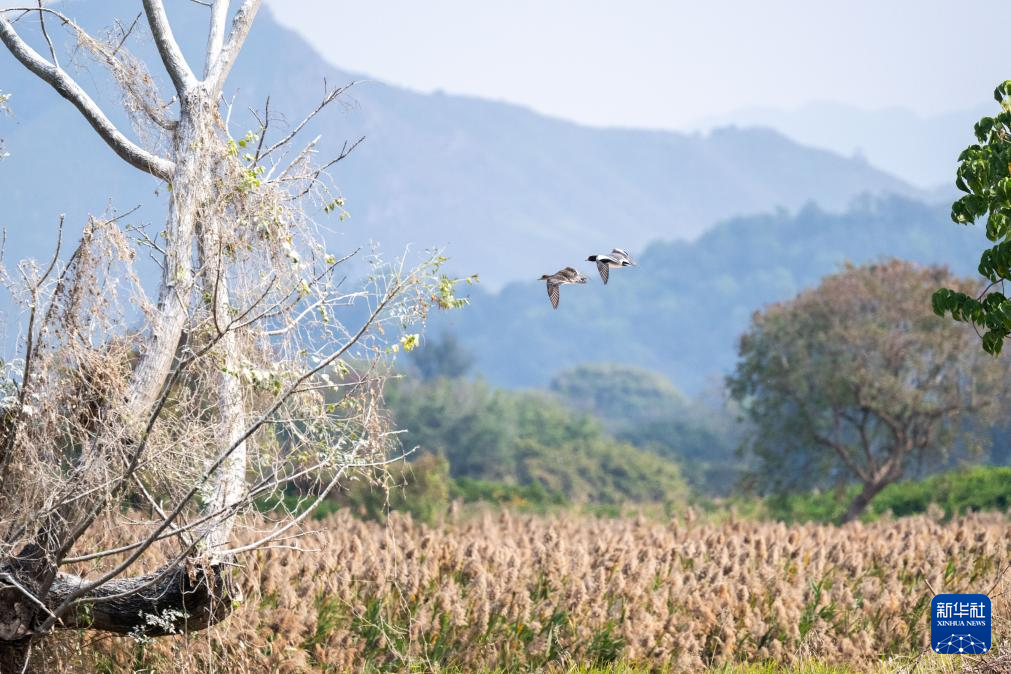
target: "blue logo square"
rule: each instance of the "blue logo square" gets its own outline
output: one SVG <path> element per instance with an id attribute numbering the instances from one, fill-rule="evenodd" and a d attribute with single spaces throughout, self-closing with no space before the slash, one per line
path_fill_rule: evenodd
<path id="1" fill-rule="evenodd" d="M 934 597 L 931 603 L 931 647 L 936 653 L 949 654 L 980 654 L 988 652 L 991 647 L 991 600 L 985 594 L 939 594 Z"/>

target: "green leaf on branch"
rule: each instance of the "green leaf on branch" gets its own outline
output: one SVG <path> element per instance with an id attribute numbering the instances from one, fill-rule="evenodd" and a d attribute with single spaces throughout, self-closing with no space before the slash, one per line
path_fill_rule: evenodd
<path id="1" fill-rule="evenodd" d="M 986 237 L 992 241 L 997 241 L 1006 237 L 1008 233 L 1008 227 L 1009 221 L 1006 209 L 991 211 L 987 221 Z"/>
<path id="2" fill-rule="evenodd" d="M 991 117 L 985 117 L 978 122 L 977 122 L 974 128 L 975 136 L 980 143 L 986 142 L 995 124 L 995 119 Z"/>
<path id="3" fill-rule="evenodd" d="M 983 334 L 982 343 L 984 351 L 994 356 L 998 356 L 1002 349 L 1004 339 L 1007 334 L 1005 331 L 991 330 Z"/>
<path id="4" fill-rule="evenodd" d="M 994 98 L 999 103 L 1003 102 L 1008 96 L 1011 91 L 1011 80 L 1006 80 L 997 86 L 994 92 Z"/>

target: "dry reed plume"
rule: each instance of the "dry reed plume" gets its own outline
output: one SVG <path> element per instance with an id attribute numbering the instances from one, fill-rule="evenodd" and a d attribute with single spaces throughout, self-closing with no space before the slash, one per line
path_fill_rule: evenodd
<path id="1" fill-rule="evenodd" d="M 244 602 L 225 623 L 201 634 L 150 641 L 68 634 L 48 648 L 45 665 L 63 671 L 150 671 L 291 672 L 477 668 L 537 669 L 566 663 L 623 660 L 675 671 L 693 671 L 724 663 L 765 660 L 788 664 L 811 658 L 856 667 L 875 667 L 885 659 L 908 664 L 928 645 L 930 592 L 990 592 L 995 610 L 994 644 L 999 645 L 1011 632 L 1000 618 L 1009 614 L 1002 573 L 1011 550 L 1005 515 L 977 514 L 945 524 L 926 516 L 840 527 L 745 521 L 707 522 L 688 516 L 665 524 L 651 520 L 521 517 L 502 512 L 432 528 L 395 515 L 385 527 L 339 514 L 323 523 L 326 530 L 300 539 L 299 544 L 318 553 L 301 553 L 288 549 L 263 549 L 244 559 Z"/>

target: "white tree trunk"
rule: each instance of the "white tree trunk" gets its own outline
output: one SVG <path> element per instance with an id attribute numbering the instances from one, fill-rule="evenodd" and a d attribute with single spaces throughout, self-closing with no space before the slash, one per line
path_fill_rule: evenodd
<path id="1" fill-rule="evenodd" d="M 214 563 L 220 562 L 219 553 L 228 548 L 234 521 L 231 511 L 232 507 L 242 502 L 246 494 L 246 442 L 240 442 L 247 427 L 240 379 L 238 373 L 241 367 L 240 350 L 236 333 L 229 330 L 222 335 L 218 345 L 223 359 L 217 373 L 217 397 L 219 438 L 223 447 L 236 446 L 215 473 L 213 495 L 204 509 L 209 513 L 222 513 L 209 523 L 205 541 L 207 556 Z M 218 330 L 225 330 L 229 315 L 228 281 L 224 272 L 220 241 L 222 223 L 216 219 L 205 223 L 201 244 L 205 262 L 205 293 L 211 294 L 212 310 Z"/>
<path id="2" fill-rule="evenodd" d="M 196 220 L 200 207 L 200 196 L 205 193 L 208 176 L 208 163 L 202 152 L 193 150 L 207 144 L 209 105 L 199 89 L 192 92 L 183 105 L 174 143 L 174 154 L 177 160 L 170 184 L 171 189 L 166 227 L 166 252 L 156 314 L 153 318 L 149 334 L 142 345 L 140 359 L 130 382 L 125 418 L 137 431 L 142 428 L 169 375 L 188 317 L 188 299 L 192 291 L 194 243 Z"/>

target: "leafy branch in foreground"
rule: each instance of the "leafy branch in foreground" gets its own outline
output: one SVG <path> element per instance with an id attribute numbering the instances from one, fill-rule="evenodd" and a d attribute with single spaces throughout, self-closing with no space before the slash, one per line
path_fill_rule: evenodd
<path id="1" fill-rule="evenodd" d="M 990 284 L 977 296 L 949 288 L 938 289 L 932 297 L 933 311 L 940 316 L 950 315 L 954 320 L 971 323 L 981 336 L 983 349 L 994 356 L 999 355 L 1005 341 L 1011 333 L 1011 301 L 1006 294 L 1005 281 L 1011 278 L 1011 79 L 995 88 L 994 96 L 1002 111 L 994 117 L 983 117 L 975 126 L 976 142 L 960 154 L 955 185 L 966 194 L 953 204 L 951 214 L 953 221 L 962 224 L 971 224 L 986 216 L 986 237 L 996 244 L 982 252 L 978 271 Z"/>

